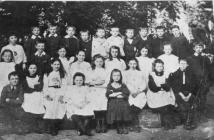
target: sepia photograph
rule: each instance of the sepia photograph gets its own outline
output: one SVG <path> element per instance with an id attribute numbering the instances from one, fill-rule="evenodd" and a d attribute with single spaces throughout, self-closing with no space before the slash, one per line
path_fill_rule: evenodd
<path id="1" fill-rule="evenodd" d="M 214 140 L 214 0 L 148 0 L 114 1 L 110 0 L 92 1 L 81 0 L 77 1 L 57 0 L 29 1 L 15 0 L 0 0 L 0 140 Z"/>

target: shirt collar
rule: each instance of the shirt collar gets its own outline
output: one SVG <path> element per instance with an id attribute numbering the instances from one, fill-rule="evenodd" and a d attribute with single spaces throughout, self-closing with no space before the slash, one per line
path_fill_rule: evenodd
<path id="1" fill-rule="evenodd" d="M 66 35 L 64 38 L 73 38 L 77 39 L 77 37 L 73 35 L 73 36 Z"/>
<path id="2" fill-rule="evenodd" d="M 54 35 L 50 34 L 49 33 L 48 37 L 54 36 L 55 37 L 59 36 L 55 33 Z"/>
<path id="3" fill-rule="evenodd" d="M 38 50 L 35 54 L 35 56 L 42 56 L 47 54 L 43 51 L 40 55 L 39 53 Z"/>
<path id="4" fill-rule="evenodd" d="M 37 37 L 40 38 L 42 37 L 38 35 L 39 36 L 33 35 L 32 34 L 31 39 L 36 39 Z"/>
<path id="5" fill-rule="evenodd" d="M 194 53 L 194 56 L 199 56 L 199 54 L 198 53 Z"/>

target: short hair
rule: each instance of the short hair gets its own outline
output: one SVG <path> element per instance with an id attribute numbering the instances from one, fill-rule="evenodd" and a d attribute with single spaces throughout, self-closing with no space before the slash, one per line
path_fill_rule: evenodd
<path id="1" fill-rule="evenodd" d="M 173 25 L 171 28 L 171 30 L 175 28 L 179 29 L 180 31 L 180 27 L 177 25 Z"/>
<path id="2" fill-rule="evenodd" d="M 15 36 L 17 38 L 18 37 L 16 32 L 11 32 L 8 34 L 8 38 L 12 37 L 10 36 Z"/>
<path id="3" fill-rule="evenodd" d="M 36 41 L 36 45 L 40 43 L 46 44 L 44 43 L 46 43 L 44 39 L 37 39 Z"/>
<path id="4" fill-rule="evenodd" d="M 75 31 L 76 31 L 76 27 L 74 26 L 67 26 L 66 29 L 67 31 L 70 27 L 71 28 Z"/>
<path id="5" fill-rule="evenodd" d="M 165 27 L 161 26 L 158 26 L 155 28 L 156 30 L 161 29 L 165 30 Z"/>
<path id="6" fill-rule="evenodd" d="M 9 81 L 11 77 L 14 76 L 18 76 L 19 78 L 19 74 L 15 71 L 12 72 L 8 74 L 8 77 Z"/>
<path id="7" fill-rule="evenodd" d="M 39 30 L 41 29 L 37 26 L 33 26 L 32 28 L 31 26 L 31 31 L 32 31 L 36 28 L 40 29 Z"/>
<path id="8" fill-rule="evenodd" d="M 140 31 L 144 29 L 148 31 L 148 27 L 139 27 L 138 30 Z"/>
<path id="9" fill-rule="evenodd" d="M 128 30 L 132 30 L 134 33 L 135 29 L 133 28 L 128 28 L 124 31 L 126 31 L 126 34 Z"/>
<path id="10" fill-rule="evenodd" d="M 163 47 L 168 45 L 171 46 L 172 49 L 172 44 L 169 42 L 164 42 L 163 45 Z"/>
<path id="11" fill-rule="evenodd" d="M 188 61 L 188 60 L 184 58 L 179 59 L 179 62 L 182 61 L 183 61 L 187 62 L 188 65 Z"/>
<path id="12" fill-rule="evenodd" d="M 153 64 L 154 64 L 154 68 L 156 64 L 159 63 L 163 64 L 164 66 L 164 62 L 160 59 L 156 59 Z"/>
<path id="13" fill-rule="evenodd" d="M 102 27 L 98 27 L 96 30 L 96 32 L 99 30 L 104 30 L 104 31 L 106 30 Z"/>
<path id="14" fill-rule="evenodd" d="M 76 77 L 78 77 L 78 76 L 83 78 L 83 85 L 85 85 L 85 75 L 84 74 L 80 72 L 76 72 L 73 77 L 73 85 L 75 85 L 75 81 L 74 83 Z"/>
<path id="15" fill-rule="evenodd" d="M 89 36 L 90 34 L 89 30 L 81 30 L 80 32 L 80 36 L 82 33 L 88 33 Z"/>
<path id="16" fill-rule="evenodd" d="M 193 44 L 194 48 L 196 46 L 200 46 L 204 48 L 204 45 L 206 45 L 202 42 L 198 42 L 197 41 L 193 42 Z"/>

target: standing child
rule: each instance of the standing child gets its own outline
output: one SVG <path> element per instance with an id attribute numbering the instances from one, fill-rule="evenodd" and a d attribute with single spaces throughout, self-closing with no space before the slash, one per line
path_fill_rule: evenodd
<path id="1" fill-rule="evenodd" d="M 15 64 L 13 60 L 13 54 L 11 50 L 6 49 L 2 52 L 1 56 L 0 65 L 1 72 L 0 73 L 1 80 L 0 81 L 0 91 L 2 91 L 4 85 L 5 86 L 7 84 L 9 84 L 8 79 L 8 74 L 14 71 L 15 71 Z"/>
<path id="2" fill-rule="evenodd" d="M 181 117 L 181 119 L 184 124 L 184 128 L 188 130 L 194 129 L 196 127 L 195 123 L 196 123 L 194 119 L 195 119 L 195 105 L 193 109 L 192 106 L 194 105 L 195 95 L 195 89 L 196 83 L 194 75 L 190 69 L 189 70 L 187 60 L 183 59 L 181 59 L 179 63 L 180 67 L 177 71 L 171 74 L 170 73 L 169 82 L 175 94 L 176 102 L 178 105 L 178 110 Z"/>
<path id="3" fill-rule="evenodd" d="M 175 127 L 175 125 L 172 114 L 174 107 L 175 103 L 175 99 L 174 94 L 171 89 L 168 82 L 168 74 L 167 76 L 164 72 L 164 64 L 162 60 L 158 59 L 154 61 L 154 72 L 152 72 L 149 76 L 149 82 L 148 84 L 149 88 L 147 94 L 147 103 L 150 108 L 154 111 L 160 113 L 161 119 L 161 125 L 166 129 L 174 129 Z"/>
<path id="4" fill-rule="evenodd" d="M 96 37 L 93 38 L 92 43 L 92 57 L 94 57 L 94 55 L 99 54 L 103 56 L 105 58 L 109 57 L 108 56 L 107 52 L 106 51 L 105 44 L 106 40 L 105 35 L 105 30 L 102 28 L 98 28 L 96 32 Z"/>
<path id="5" fill-rule="evenodd" d="M 175 72 L 179 67 L 179 60 L 178 60 L 179 58 L 173 54 L 172 53 L 172 49 L 171 44 L 164 44 L 163 48 L 164 54 L 163 54 L 158 57 L 158 59 L 161 59 L 164 63 L 164 69 L 165 73 L 169 75 L 171 73 Z"/>
<path id="6" fill-rule="evenodd" d="M 134 39 L 134 30 L 133 28 L 130 28 L 126 29 L 126 37 L 124 41 L 124 48 L 125 58 L 126 62 L 131 59 L 134 58 L 135 58 L 137 51 L 137 41 L 138 40 Z"/>
<path id="7" fill-rule="evenodd" d="M 117 127 L 117 133 L 120 134 L 128 134 L 127 124 L 131 119 L 130 112 L 129 108 L 130 110 L 129 102 L 128 104 L 129 91 L 126 85 L 122 83 L 122 75 L 120 70 L 116 69 L 115 69 L 111 72 L 110 81 L 107 87 L 106 97 L 108 98 L 107 115 L 107 123 L 110 124 L 116 123 Z"/>
<path id="8" fill-rule="evenodd" d="M 61 121 L 64 117 L 66 111 L 64 101 L 63 103 L 63 98 L 65 91 L 67 83 L 66 77 L 64 69 L 60 60 L 56 58 L 52 59 L 51 62 L 52 71 L 49 73 L 48 73 L 47 77 L 44 77 L 44 97 L 45 95 L 44 105 L 46 109 L 46 111 L 44 115 L 44 118 L 47 124 L 48 129 L 48 133 L 50 133 L 53 135 L 57 135 L 60 125 Z"/>
<path id="9" fill-rule="evenodd" d="M 108 38 L 107 39 L 105 44 L 106 50 L 107 48 L 107 53 L 109 53 L 110 49 L 112 46 L 116 46 L 119 47 L 119 50 L 122 57 L 126 56 L 125 55 L 124 50 L 124 40 L 118 35 L 120 34 L 119 27 L 112 27 L 111 30 L 111 36 Z"/>
<path id="10" fill-rule="evenodd" d="M 105 82 L 107 73 L 106 72 L 104 68 L 104 57 L 103 57 L 99 54 L 98 54 L 93 57 L 92 70 L 91 74 L 90 75 L 90 80 L 89 85 L 91 85 L 91 95 L 93 99 L 93 103 L 95 104 L 95 108 L 94 110 L 96 122 L 96 132 L 99 133 L 104 133 L 107 131 L 106 126 L 106 117 L 107 103 L 107 99 L 105 95 L 106 91 L 106 89 Z"/>
<path id="11" fill-rule="evenodd" d="M 80 39 L 81 37 L 80 42 L 80 50 L 84 50 L 85 52 L 85 61 L 91 63 L 91 59 L 92 47 L 92 42 L 90 38 L 90 34 L 88 30 L 84 30 L 80 31 Z"/>
<path id="12" fill-rule="evenodd" d="M 70 86 L 70 88 L 68 88 L 67 93 L 65 97 L 65 101 L 67 104 L 67 114 L 66 114 L 68 118 L 73 120 L 77 127 L 78 133 L 78 135 L 86 135 L 90 136 L 94 135 L 91 132 L 90 123 L 94 114 L 93 110 L 94 110 L 93 106 L 93 102 L 91 100 L 90 89 L 86 86 L 85 85 L 85 77 L 83 73 L 80 73 L 78 72 L 74 74 L 73 79 L 73 86 Z"/>
<path id="13" fill-rule="evenodd" d="M 67 56 L 65 56 L 69 58 L 73 56 L 74 57 L 79 50 L 79 41 L 75 35 L 76 29 L 74 26 L 69 26 L 66 28 L 66 33 L 68 34 L 64 37 L 63 42 L 63 46 L 65 46 L 67 52 Z"/>
<path id="14" fill-rule="evenodd" d="M 146 79 L 145 78 L 141 71 L 139 69 L 138 61 L 134 58 L 133 58 L 128 61 L 128 71 L 127 69 L 124 73 L 124 82 L 127 86 L 130 92 L 129 100 L 130 108 L 132 116 L 133 127 L 133 131 L 138 132 L 142 131 L 141 130 L 141 128 L 139 125 L 139 114 L 143 108 L 146 104 L 147 99 L 146 98 L 145 91 L 147 87 Z"/>

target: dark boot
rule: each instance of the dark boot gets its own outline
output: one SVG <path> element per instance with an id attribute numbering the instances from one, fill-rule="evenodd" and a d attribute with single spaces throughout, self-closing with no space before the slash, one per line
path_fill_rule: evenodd
<path id="1" fill-rule="evenodd" d="M 117 125 L 116 123 L 117 127 L 117 134 L 123 134 L 123 130 L 122 125 L 120 121 L 117 121 Z"/>
<path id="2" fill-rule="evenodd" d="M 44 119 L 45 127 L 45 133 L 50 134 L 51 134 L 51 120 L 49 119 Z"/>
<path id="3" fill-rule="evenodd" d="M 51 120 L 51 128 L 50 126 L 51 130 L 51 135 L 54 136 L 58 135 L 58 128 L 56 128 L 56 126 L 58 122 L 57 120 Z"/>
<path id="4" fill-rule="evenodd" d="M 80 116 L 74 115 L 73 114 L 72 119 L 74 122 L 76 126 L 77 132 L 79 136 L 83 135 L 85 133 L 85 129 L 83 121 L 81 120 Z"/>
<path id="5" fill-rule="evenodd" d="M 101 131 L 102 133 L 106 133 L 107 131 L 106 122 L 104 118 L 102 118 L 101 123 Z"/>
<path id="6" fill-rule="evenodd" d="M 122 133 L 124 134 L 128 134 L 129 132 L 128 127 L 127 129 L 127 124 L 128 123 L 124 122 L 122 124 Z"/>
<path id="7" fill-rule="evenodd" d="M 100 119 L 96 119 L 96 133 L 101 133 L 101 123 L 102 123 Z"/>
<path id="8" fill-rule="evenodd" d="M 94 135 L 91 131 L 90 122 L 91 122 L 91 118 L 85 118 L 84 120 L 85 134 L 89 136 L 93 136 Z"/>

